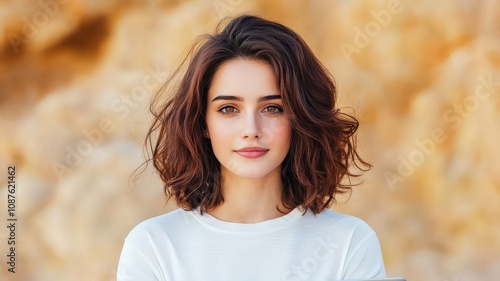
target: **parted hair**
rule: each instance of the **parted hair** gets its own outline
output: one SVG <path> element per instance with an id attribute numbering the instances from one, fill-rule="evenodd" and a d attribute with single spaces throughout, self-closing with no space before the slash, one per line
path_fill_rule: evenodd
<path id="1" fill-rule="evenodd" d="M 336 89 L 332 75 L 326 69 L 299 35 L 284 25 L 252 15 L 242 15 L 232 19 L 226 24 L 221 20 L 214 35 L 204 35 L 198 38 L 179 67 L 157 92 L 151 103 L 150 110 L 154 118 L 146 137 L 146 148 L 149 157 L 146 163 L 152 162 L 162 181 L 167 200 L 174 198 L 180 208 L 190 210 L 199 207 L 202 212 L 212 210 L 224 202 L 221 184 L 221 165 L 215 156 L 209 138 L 204 137 L 208 90 L 215 73 L 220 65 L 229 60 L 240 58 L 262 61 L 270 65 L 273 70 L 284 109 L 292 130 L 290 149 L 282 164 L 282 203 L 287 208 L 303 207 L 317 214 L 335 202 L 335 195 L 352 191 L 352 185 L 350 178 L 360 176 L 360 171 L 367 171 L 371 166 L 357 154 L 355 133 L 360 123 L 352 116 L 342 112 L 336 106 Z M 175 77 L 180 76 L 178 82 L 171 88 Z M 353 173 L 352 168 L 359 170 Z"/>

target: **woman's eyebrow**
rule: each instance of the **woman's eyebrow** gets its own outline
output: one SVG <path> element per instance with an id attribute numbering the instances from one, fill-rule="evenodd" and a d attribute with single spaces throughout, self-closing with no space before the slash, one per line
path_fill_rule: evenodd
<path id="1" fill-rule="evenodd" d="M 242 97 L 237 96 L 221 95 L 222 96 L 218 96 L 213 99 L 212 102 L 219 100 L 227 100 L 240 101 L 240 102 L 244 100 Z M 270 100 L 281 99 L 281 96 L 279 95 L 269 95 L 267 96 L 262 96 L 258 98 L 258 102 L 266 101 Z"/>

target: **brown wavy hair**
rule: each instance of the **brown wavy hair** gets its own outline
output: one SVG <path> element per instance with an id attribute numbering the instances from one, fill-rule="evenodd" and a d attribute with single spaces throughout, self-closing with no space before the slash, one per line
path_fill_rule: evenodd
<path id="1" fill-rule="evenodd" d="M 354 117 L 341 112 L 336 106 L 336 89 L 333 78 L 299 35 L 284 25 L 252 15 L 242 15 L 233 19 L 222 29 L 223 21 L 217 26 L 215 35 L 203 35 L 193 46 L 180 66 L 158 91 L 152 101 L 150 110 L 155 117 L 146 137 L 146 148 L 150 157 L 146 163 L 152 161 L 164 184 L 164 191 L 168 200 L 173 197 L 179 206 L 188 211 L 200 207 L 201 212 L 213 209 L 224 202 L 221 184 L 221 167 L 211 147 L 210 139 L 204 137 L 208 90 L 215 72 L 222 63 L 237 58 L 252 59 L 268 63 L 273 69 L 283 105 L 292 129 L 291 147 L 282 164 L 282 204 L 291 209 L 300 206 L 316 214 L 333 204 L 336 194 L 350 191 L 353 185 L 349 179 L 360 175 L 349 170 L 353 166 L 362 171 L 366 171 L 372 167 L 357 154 L 355 134 L 359 124 Z M 174 79 L 182 72 L 180 80 L 170 89 Z M 180 69 L 188 61 L 186 71 Z M 167 100 L 161 101 L 167 95 Z"/>

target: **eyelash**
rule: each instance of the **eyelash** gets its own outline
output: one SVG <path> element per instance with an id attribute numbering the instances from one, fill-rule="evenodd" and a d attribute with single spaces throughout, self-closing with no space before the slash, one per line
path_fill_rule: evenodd
<path id="1" fill-rule="evenodd" d="M 236 109 L 235 107 L 230 105 L 225 105 L 227 106 L 223 106 L 218 109 L 218 112 L 223 115 L 229 115 L 234 113 L 235 112 L 231 113 L 224 112 L 222 111 L 228 108 L 232 108 Z M 283 111 L 283 110 L 280 106 L 272 105 L 268 105 L 270 106 L 266 106 L 266 109 L 271 107 L 277 109 L 277 112 L 273 113 L 269 113 L 272 115 L 277 115 L 282 113 Z"/>

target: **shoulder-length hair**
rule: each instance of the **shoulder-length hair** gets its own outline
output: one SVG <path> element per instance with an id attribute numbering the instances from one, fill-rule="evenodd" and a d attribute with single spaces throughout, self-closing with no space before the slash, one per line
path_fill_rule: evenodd
<path id="1" fill-rule="evenodd" d="M 201 212 L 214 209 L 224 201 L 221 185 L 221 167 L 212 150 L 210 139 L 204 137 L 206 126 L 205 118 L 208 90 L 215 72 L 222 63 L 237 58 L 253 59 L 267 63 L 272 67 L 283 105 L 292 129 L 291 147 L 282 164 L 282 202 L 287 209 L 301 206 L 316 214 L 333 204 L 336 194 L 351 191 L 352 184 L 344 184 L 344 178 L 360 176 L 348 170 L 353 164 L 363 172 L 372 167 L 357 154 L 355 143 L 355 135 L 359 122 L 353 117 L 336 109 L 336 88 L 331 75 L 315 56 L 301 37 L 284 25 L 252 15 L 243 15 L 233 19 L 220 31 L 221 23 L 217 26 L 215 35 L 207 35 L 194 45 L 181 65 L 189 63 L 180 80 L 170 92 L 166 90 L 180 71 L 179 67 L 159 90 L 151 105 L 154 120 L 146 136 L 146 146 L 150 157 L 147 162 L 152 161 L 163 182 L 167 200 L 173 197 L 179 206 L 188 211 L 200 207 Z M 160 96 L 169 95 L 167 102 L 160 102 Z"/>

